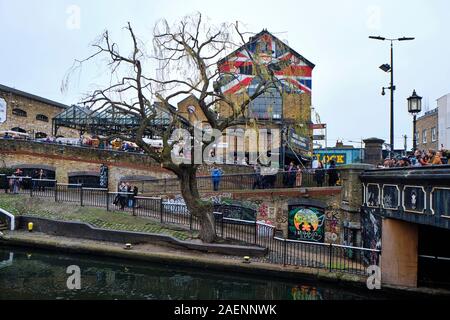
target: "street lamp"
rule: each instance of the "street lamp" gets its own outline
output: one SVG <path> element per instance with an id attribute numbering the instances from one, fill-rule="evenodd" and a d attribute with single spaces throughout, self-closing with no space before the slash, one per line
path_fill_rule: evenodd
<path id="1" fill-rule="evenodd" d="M 390 87 L 382 87 L 382 95 L 386 94 L 385 93 L 384 89 L 389 89 L 391 93 L 390 100 L 390 141 L 391 157 L 393 156 L 394 144 L 394 91 L 396 88 L 394 84 L 394 74 L 393 51 L 393 41 L 407 41 L 416 39 L 411 37 L 406 37 L 391 39 L 379 36 L 369 36 L 370 39 L 378 40 L 383 41 L 390 41 L 391 45 L 391 61 L 390 65 L 388 64 L 384 64 L 379 68 L 385 72 L 391 72 L 391 78 Z"/>
<path id="2" fill-rule="evenodd" d="M 416 138 L 417 137 L 416 132 L 416 114 L 420 112 L 421 110 L 421 103 L 422 97 L 421 97 L 417 95 L 415 90 L 413 90 L 413 94 L 409 97 L 407 98 L 408 102 L 408 112 L 412 114 L 413 114 L 413 152 L 415 151 L 417 147 L 417 143 Z"/>

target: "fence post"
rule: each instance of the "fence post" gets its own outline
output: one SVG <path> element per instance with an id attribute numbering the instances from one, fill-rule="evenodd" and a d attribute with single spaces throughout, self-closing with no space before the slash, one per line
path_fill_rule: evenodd
<path id="1" fill-rule="evenodd" d="M 163 201 L 161 197 L 160 200 L 160 222 L 163 223 Z"/>
<path id="2" fill-rule="evenodd" d="M 192 215 L 192 213 L 189 213 L 189 222 L 191 232 L 192 230 L 192 225 L 193 221 L 191 220 L 193 220 Z"/>
<path id="3" fill-rule="evenodd" d="M 83 187 L 81 184 L 80 191 L 80 205 L 83 206 Z"/>
<path id="4" fill-rule="evenodd" d="M 286 266 L 287 258 L 287 239 L 284 239 L 283 257 L 283 266 Z"/>
<path id="5" fill-rule="evenodd" d="M 220 218 L 221 216 L 221 236 L 224 240 L 225 239 L 224 232 L 224 222 L 223 213 L 222 211 Z"/>
<path id="6" fill-rule="evenodd" d="M 132 201 L 132 215 L 135 216 L 135 209 L 136 205 L 134 204 L 136 204 L 136 200 L 134 195 L 133 194 Z"/>
<path id="7" fill-rule="evenodd" d="M 107 211 L 110 211 L 110 195 L 109 190 L 108 188 L 106 195 L 106 205 Z"/>
<path id="8" fill-rule="evenodd" d="M 254 243 L 257 244 L 257 237 L 258 225 L 256 219 L 255 221 L 255 231 L 254 229 L 255 233 L 254 238 Z"/>
<path id="9" fill-rule="evenodd" d="M 58 191 L 58 187 L 57 180 L 55 180 L 55 202 L 59 201 L 58 200 L 57 197 Z"/>
<path id="10" fill-rule="evenodd" d="M 33 197 L 33 179 L 30 179 L 31 183 L 30 188 L 30 197 Z"/>
<path id="11" fill-rule="evenodd" d="M 331 273 L 332 269 L 332 253 L 333 247 L 331 243 L 330 242 L 329 249 L 329 270 Z"/>

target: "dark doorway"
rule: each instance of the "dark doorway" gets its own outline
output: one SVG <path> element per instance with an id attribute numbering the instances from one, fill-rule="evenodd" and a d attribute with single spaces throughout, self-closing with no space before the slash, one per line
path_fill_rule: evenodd
<path id="1" fill-rule="evenodd" d="M 91 175 L 75 175 L 69 177 L 69 184 L 82 184 L 84 188 L 85 187 L 92 188 L 100 188 L 100 178 L 99 176 Z"/>
<path id="2" fill-rule="evenodd" d="M 418 285 L 424 287 L 441 288 L 450 289 L 450 246 L 448 246 L 448 240 L 450 237 L 450 230 L 428 226 L 422 225 L 419 228 L 419 241 L 418 276 Z"/>

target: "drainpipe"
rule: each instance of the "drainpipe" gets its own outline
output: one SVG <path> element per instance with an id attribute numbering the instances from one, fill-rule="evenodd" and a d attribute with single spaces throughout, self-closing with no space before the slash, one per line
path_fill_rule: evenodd
<path id="1" fill-rule="evenodd" d="M 10 229 L 11 231 L 15 230 L 15 216 L 5 210 L 1 208 L 0 209 L 0 213 L 5 215 L 9 217 L 11 221 L 10 225 Z"/>

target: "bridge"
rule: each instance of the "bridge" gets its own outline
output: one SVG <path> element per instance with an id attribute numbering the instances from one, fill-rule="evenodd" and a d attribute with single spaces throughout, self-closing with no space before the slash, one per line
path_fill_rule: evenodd
<path id="1" fill-rule="evenodd" d="M 363 184 L 363 203 L 361 209 L 361 215 L 363 246 L 369 248 L 382 249 L 381 259 L 382 279 L 384 283 L 410 287 L 423 286 L 450 286 L 450 278 L 448 272 L 450 265 L 450 247 L 447 243 L 450 236 L 450 166 L 429 166 L 413 168 L 397 168 L 365 171 L 360 177 Z"/>

